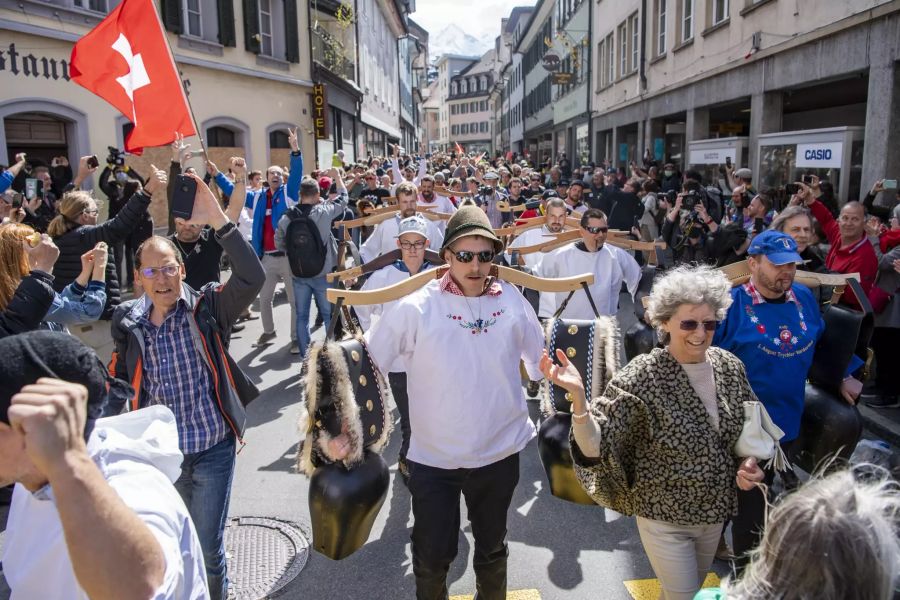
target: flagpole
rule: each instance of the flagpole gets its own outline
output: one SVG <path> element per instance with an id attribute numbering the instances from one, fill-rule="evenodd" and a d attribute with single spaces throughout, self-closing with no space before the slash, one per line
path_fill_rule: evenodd
<path id="1" fill-rule="evenodd" d="M 203 135 L 198 122 L 195 116 L 188 92 L 185 90 L 184 81 L 178 68 L 167 32 L 163 24 L 155 2 L 149 1 L 152 6 L 156 17 L 156 21 L 165 40 L 170 59 L 178 75 L 182 97 L 187 105 L 204 157 L 205 160 L 209 160 Z"/>

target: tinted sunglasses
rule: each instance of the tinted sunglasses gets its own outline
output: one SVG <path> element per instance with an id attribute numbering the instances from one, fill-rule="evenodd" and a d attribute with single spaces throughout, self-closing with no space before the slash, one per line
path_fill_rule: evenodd
<path id="1" fill-rule="evenodd" d="M 606 233 L 608 232 L 609 228 L 607 227 L 584 227 L 585 231 L 586 231 L 591 234 Z"/>
<path id="2" fill-rule="evenodd" d="M 483 264 L 492 262 L 495 256 L 495 252 L 492 250 L 488 250 L 477 252 L 465 251 L 456 251 L 452 253 L 458 261 L 462 263 L 470 263 L 473 259 L 477 257 L 479 262 Z"/>
<path id="3" fill-rule="evenodd" d="M 400 243 L 400 247 L 405 250 L 409 250 L 413 248 L 420 250 L 425 247 L 425 241 L 418 241 L 414 242 L 404 241 Z"/>
<path id="4" fill-rule="evenodd" d="M 695 331 L 701 325 L 706 332 L 714 332 L 718 325 L 718 321 L 710 320 L 699 322 L 695 320 L 684 320 L 680 322 L 680 329 L 687 331 Z"/>
<path id="5" fill-rule="evenodd" d="M 171 277 L 175 276 L 180 270 L 180 265 L 168 265 L 161 267 L 148 267 L 140 269 L 140 271 L 145 278 L 154 278 L 156 274 L 161 272 L 166 276 Z"/>

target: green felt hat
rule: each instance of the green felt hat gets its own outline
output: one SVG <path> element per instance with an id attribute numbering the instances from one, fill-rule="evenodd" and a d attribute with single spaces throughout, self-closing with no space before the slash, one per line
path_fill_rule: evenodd
<path id="1" fill-rule="evenodd" d="M 500 253 L 503 249 L 503 243 L 496 235 L 485 212 L 479 206 L 461 206 L 448 221 L 443 245 L 441 249 L 441 253 L 457 240 L 463 237 L 472 236 L 481 236 L 493 242 L 495 252 Z"/>

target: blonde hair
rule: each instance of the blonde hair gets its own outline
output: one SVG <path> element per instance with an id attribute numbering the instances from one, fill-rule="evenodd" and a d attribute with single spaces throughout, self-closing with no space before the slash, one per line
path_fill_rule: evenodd
<path id="1" fill-rule="evenodd" d="M 57 238 L 80 225 L 77 220 L 89 207 L 90 203 L 93 199 L 89 192 L 78 190 L 65 193 L 59 205 L 58 210 L 59 214 L 52 220 L 48 226 L 47 233 L 53 238 Z"/>
<path id="2" fill-rule="evenodd" d="M 27 276 L 31 269 L 28 258 L 22 243 L 27 237 L 32 235 L 34 231 L 30 226 L 16 223 L 0 224 L 0 309 L 5 311 L 23 277 Z"/>

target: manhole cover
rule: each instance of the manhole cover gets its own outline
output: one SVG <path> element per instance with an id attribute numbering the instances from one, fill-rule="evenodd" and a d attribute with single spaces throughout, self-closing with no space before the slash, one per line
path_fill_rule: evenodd
<path id="1" fill-rule="evenodd" d="M 310 550 L 309 535 L 296 523 L 267 518 L 253 517 L 236 517 L 229 520 L 225 528 L 224 539 L 228 562 L 228 575 L 230 583 L 229 598 L 236 600 L 258 600 L 266 598 L 288 585 L 306 565 Z"/>

